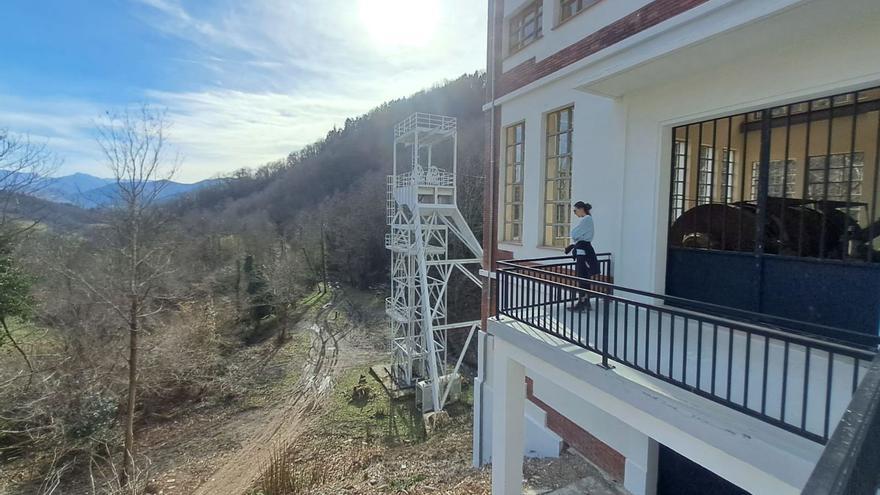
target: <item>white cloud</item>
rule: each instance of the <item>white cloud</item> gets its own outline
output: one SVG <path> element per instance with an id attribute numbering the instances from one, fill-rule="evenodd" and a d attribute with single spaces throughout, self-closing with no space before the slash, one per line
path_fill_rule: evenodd
<path id="1" fill-rule="evenodd" d="M 134 11 L 152 28 L 190 48 L 170 62 L 196 64 L 211 74 L 207 81 L 179 92 L 140 88 L 143 98 L 131 104 L 146 102 L 167 108 L 172 121 L 171 138 L 183 157 L 179 180 L 197 180 L 246 166 L 255 166 L 283 156 L 324 136 L 329 129 L 389 99 L 403 97 L 443 80 L 485 67 L 486 2 L 475 0 L 295 0 L 223 1 L 192 4 L 179 0 L 137 0 Z M 92 138 L 93 121 L 105 108 L 97 102 L 66 100 L 34 102 L 17 101 L 9 106 L 0 94 L 0 125 L 50 138 L 50 144 L 67 157 L 64 171 L 80 170 L 101 175 L 100 156 Z M 406 10 L 387 10 L 406 5 Z M 412 36 L 425 36 L 413 43 Z M 409 5 L 424 3 L 423 9 Z"/>
<path id="2" fill-rule="evenodd" d="M 223 81 L 222 86 L 182 94 L 150 92 L 148 98 L 168 107 L 176 123 L 174 131 L 186 156 L 182 171 L 195 178 L 276 159 L 323 136 L 331 128 L 387 100 L 405 96 L 443 80 L 484 67 L 486 2 L 471 0 L 271 0 L 232 3 L 223 8 L 195 14 L 176 0 L 143 0 L 167 16 L 150 21 L 167 34 L 188 40 L 209 56 L 202 59 Z M 411 42 L 413 36 L 425 36 L 425 42 Z M 392 34 L 376 36 L 378 30 L 386 30 Z"/>
<path id="3" fill-rule="evenodd" d="M 101 164 L 101 157 L 92 132 L 95 120 L 100 114 L 100 108 L 89 102 L 67 99 L 59 99 L 32 101 L 6 95 L 0 95 L 0 127 L 21 134 L 27 134 L 32 140 L 46 142 L 49 148 L 64 160 L 59 173 L 69 173 L 80 171 L 100 175 L 106 175 Z"/>
<path id="4" fill-rule="evenodd" d="M 228 90 L 218 90 L 209 92 L 189 93 L 149 92 L 149 99 L 169 109 L 169 117 L 172 122 L 170 138 L 183 153 L 183 165 L 180 171 L 181 179 L 192 180 L 208 177 L 242 167 L 259 165 L 275 159 L 285 157 L 288 153 L 314 141 L 325 134 L 335 124 L 342 123 L 347 116 L 369 109 L 362 101 L 336 97 L 296 96 L 273 93 L 250 93 Z"/>

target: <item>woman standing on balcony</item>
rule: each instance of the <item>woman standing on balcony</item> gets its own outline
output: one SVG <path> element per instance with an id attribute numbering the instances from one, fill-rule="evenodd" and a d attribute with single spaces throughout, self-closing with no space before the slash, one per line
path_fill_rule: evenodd
<path id="1" fill-rule="evenodd" d="M 572 251 L 575 260 L 576 276 L 580 279 L 578 283 L 581 289 L 588 289 L 589 284 L 586 280 L 600 273 L 598 260 L 594 249 L 591 243 L 594 236 L 594 225 L 591 213 L 591 204 L 579 201 L 574 204 L 574 213 L 580 219 L 572 227 L 571 232 L 572 244 L 565 249 L 566 255 Z M 572 310 L 590 309 L 588 294 L 583 293 L 575 304 L 568 308 Z"/>

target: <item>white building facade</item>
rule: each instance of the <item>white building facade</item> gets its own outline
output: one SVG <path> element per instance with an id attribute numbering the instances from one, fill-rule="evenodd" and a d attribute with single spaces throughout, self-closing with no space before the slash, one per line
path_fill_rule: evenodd
<path id="1" fill-rule="evenodd" d="M 569 445 L 634 493 L 800 493 L 875 352 L 880 309 L 880 225 L 878 221 L 878 152 L 880 145 L 880 3 L 873 0 L 490 0 L 487 184 L 484 226 L 484 330 L 479 336 L 481 373 L 475 384 L 475 463 L 492 462 L 494 493 L 520 493 L 522 455 L 553 456 Z M 605 284 L 590 286 L 595 308 L 582 314 L 564 309 L 579 285 L 562 250 L 567 244 L 573 202 L 591 202 Z"/>

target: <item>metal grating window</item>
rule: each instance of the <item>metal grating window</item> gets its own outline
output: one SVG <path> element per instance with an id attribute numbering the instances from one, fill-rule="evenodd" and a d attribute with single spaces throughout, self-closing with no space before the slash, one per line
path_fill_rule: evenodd
<path id="1" fill-rule="evenodd" d="M 733 251 L 861 262 L 880 262 L 880 88 L 872 88 L 679 126 L 673 129 L 669 204 L 670 224 L 669 247 Z"/>

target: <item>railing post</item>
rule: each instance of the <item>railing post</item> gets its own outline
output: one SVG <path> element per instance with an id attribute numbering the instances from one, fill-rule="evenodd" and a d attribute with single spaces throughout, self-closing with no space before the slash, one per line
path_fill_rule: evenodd
<path id="1" fill-rule="evenodd" d="M 608 364 L 608 351 L 609 325 L 610 317 L 609 313 L 610 301 L 608 297 L 603 297 L 602 300 L 603 322 L 603 326 L 602 330 L 603 334 L 602 353 L 602 367 L 606 369 L 610 369 L 614 367 Z M 599 309 L 597 304 L 596 310 Z"/>
<path id="2" fill-rule="evenodd" d="M 500 301 L 503 291 L 502 287 L 502 283 L 503 271 L 496 269 L 495 297 L 495 316 L 496 320 L 500 318 L 500 309 L 501 305 Z M 489 284 L 490 296 L 491 298 L 491 290 L 492 286 L 491 282 L 491 278 L 488 278 Z"/>

